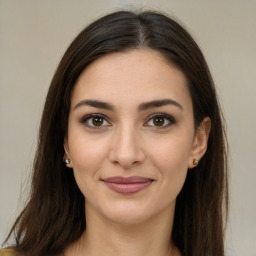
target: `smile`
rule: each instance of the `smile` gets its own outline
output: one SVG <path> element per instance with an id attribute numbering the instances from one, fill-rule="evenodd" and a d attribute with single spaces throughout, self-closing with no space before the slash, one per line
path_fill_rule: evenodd
<path id="1" fill-rule="evenodd" d="M 112 190 L 119 193 L 125 194 L 129 194 L 138 192 L 146 188 L 151 185 L 154 180 L 148 178 L 136 176 L 129 177 L 125 177 L 115 176 L 116 177 L 111 177 L 103 180 L 104 183 Z"/>

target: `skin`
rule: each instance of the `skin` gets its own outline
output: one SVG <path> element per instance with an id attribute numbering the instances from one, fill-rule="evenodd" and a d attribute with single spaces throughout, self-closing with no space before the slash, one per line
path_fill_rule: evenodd
<path id="1" fill-rule="evenodd" d="M 199 128 L 195 132 L 192 102 L 187 86 L 187 81 L 183 73 L 169 62 L 158 52 L 146 49 L 118 53 L 112 53 L 104 56 L 95 61 L 84 70 L 76 83 L 71 96 L 71 107 L 68 126 L 68 134 L 64 142 L 66 153 L 64 157 L 72 160 L 68 167 L 73 168 L 76 181 L 86 200 L 86 219 L 87 225 L 85 233 L 79 241 L 67 250 L 66 255 L 122 255 L 148 255 L 180 255 L 179 251 L 170 242 L 176 198 L 183 186 L 188 169 L 194 168 L 193 160 L 201 158 L 206 151 L 210 125 L 210 118 L 205 118 Z M 112 190 L 105 184 L 104 179 L 114 176 L 120 176 L 124 177 L 137 176 L 149 178 L 154 181 L 147 187 L 135 193 L 123 194 Z M 112 109 L 106 109 L 99 105 L 85 104 L 86 100 L 95 100 L 111 104 Z M 148 106 L 141 104 L 166 99 L 173 101 L 161 106 Z M 91 114 L 101 114 L 100 118 L 87 116 Z"/>

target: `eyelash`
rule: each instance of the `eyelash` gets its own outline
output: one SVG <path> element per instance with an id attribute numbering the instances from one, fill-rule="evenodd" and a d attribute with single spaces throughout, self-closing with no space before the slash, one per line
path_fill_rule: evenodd
<path id="1" fill-rule="evenodd" d="M 171 116 L 167 114 L 163 113 L 156 113 L 158 114 L 153 114 L 148 117 L 144 125 L 150 127 L 155 127 L 159 129 L 163 129 L 170 126 L 171 125 L 176 123 L 175 119 Z M 95 113 L 96 114 L 90 114 L 83 117 L 80 122 L 83 124 L 85 124 L 85 126 L 91 129 L 102 129 L 102 127 L 111 126 L 112 126 L 108 120 L 104 115 Z M 108 124 L 97 126 L 96 126 L 92 124 L 88 124 L 88 123 L 91 119 L 91 122 L 93 118 L 99 118 L 103 120 L 102 123 L 107 122 Z M 164 120 L 164 125 L 160 125 L 159 127 L 156 125 L 148 125 L 149 122 L 154 120 L 154 118 L 163 118 Z M 167 124 L 166 125 L 166 120 L 169 123 Z"/>
<path id="2" fill-rule="evenodd" d="M 107 126 L 111 126 L 110 122 L 108 120 L 105 116 L 101 114 L 96 114 L 97 113 L 93 114 L 90 114 L 85 116 L 81 119 L 81 123 L 84 124 L 85 124 L 85 126 L 91 129 L 101 129 L 103 127 Z M 107 122 L 109 124 L 102 126 L 96 126 L 88 124 L 89 120 L 92 120 L 94 118 L 98 118 L 103 119 L 103 122 Z"/>
<path id="3" fill-rule="evenodd" d="M 171 125 L 176 123 L 175 119 L 171 116 L 167 114 L 163 113 L 156 113 L 158 114 L 153 114 L 149 116 L 146 122 L 147 123 L 149 123 L 149 121 L 153 121 L 155 117 L 156 118 L 163 118 L 164 120 L 165 125 L 159 126 L 159 127 L 156 125 L 145 125 L 147 126 L 156 127 L 160 129 L 163 129 L 170 126 Z M 167 124 L 166 125 L 166 120 L 169 123 Z"/>

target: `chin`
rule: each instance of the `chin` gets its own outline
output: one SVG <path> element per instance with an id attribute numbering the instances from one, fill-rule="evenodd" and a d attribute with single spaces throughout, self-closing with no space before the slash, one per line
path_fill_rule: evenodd
<path id="1" fill-rule="evenodd" d="M 105 208 L 102 212 L 108 220 L 109 220 L 115 223 L 126 225 L 136 225 L 140 224 L 145 223 L 151 219 L 159 214 L 157 210 L 156 212 L 157 207 L 151 207 L 151 205 L 149 205 L 137 202 L 119 203 L 121 202 L 113 204 L 112 203 L 111 207 Z"/>
<path id="2" fill-rule="evenodd" d="M 149 216 L 145 216 L 145 214 L 130 212 L 126 212 L 128 211 L 121 213 L 114 212 L 116 213 L 109 214 L 105 216 L 111 221 L 118 224 L 127 225 L 136 225 L 144 223 L 150 218 Z"/>
<path id="3" fill-rule="evenodd" d="M 98 208 L 98 212 L 102 217 L 111 221 L 112 222 L 125 225 L 130 225 L 142 223 L 146 221 L 150 214 L 146 214 L 146 213 L 150 213 L 149 209 L 142 203 L 136 202 L 133 201 L 128 199 L 128 203 L 126 200 L 125 202 L 121 200 L 121 201 L 109 204 L 102 205 L 102 206 Z"/>

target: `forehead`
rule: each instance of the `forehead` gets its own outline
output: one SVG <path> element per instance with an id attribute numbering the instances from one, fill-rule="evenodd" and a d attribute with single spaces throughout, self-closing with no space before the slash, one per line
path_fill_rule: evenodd
<path id="1" fill-rule="evenodd" d="M 99 100 L 108 101 L 119 103 L 136 104 L 136 101 L 148 101 L 156 99 L 169 97 L 178 101 L 187 101 L 189 105 L 191 101 L 187 86 L 187 81 L 185 75 L 177 68 L 173 65 L 160 53 L 156 51 L 144 49 L 121 52 L 108 54 L 98 59 L 89 65 L 81 74 L 77 81 L 73 90 L 71 101 L 72 106 L 81 100 L 88 98 L 94 98 Z"/>

